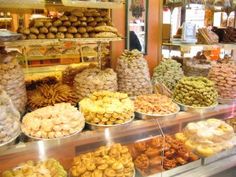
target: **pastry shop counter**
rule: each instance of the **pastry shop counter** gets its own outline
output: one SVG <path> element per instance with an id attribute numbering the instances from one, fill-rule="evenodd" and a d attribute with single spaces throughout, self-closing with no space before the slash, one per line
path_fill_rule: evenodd
<path id="1" fill-rule="evenodd" d="M 101 146 L 106 145 L 110 145 L 115 143 L 119 143 L 123 145 L 128 145 L 138 141 L 143 140 L 157 136 L 162 134 L 164 129 L 164 133 L 172 135 L 180 131 L 187 123 L 199 120 L 203 118 L 211 118 L 213 117 L 223 119 L 233 116 L 235 110 L 235 106 L 222 105 L 217 107 L 213 110 L 206 113 L 204 115 L 200 113 L 179 113 L 176 118 L 166 119 L 159 119 L 137 120 L 129 124 L 122 126 L 122 128 L 116 127 L 108 129 L 93 131 L 84 131 L 81 133 L 67 138 L 55 140 L 35 141 L 26 143 L 20 142 L 16 145 L 5 147 L 0 148 L 0 173 L 5 170 L 12 168 L 21 163 L 30 160 L 35 160 L 33 161 L 41 160 L 49 158 L 54 158 L 60 162 L 67 171 L 71 166 L 72 160 L 75 156 L 85 152 L 89 152 Z"/>

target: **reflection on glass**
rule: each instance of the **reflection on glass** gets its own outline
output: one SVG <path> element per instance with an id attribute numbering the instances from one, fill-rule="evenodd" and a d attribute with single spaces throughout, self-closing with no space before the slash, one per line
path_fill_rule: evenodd
<path id="1" fill-rule="evenodd" d="M 126 46 L 128 50 L 136 49 L 144 53 L 146 53 L 146 42 L 147 38 L 146 34 L 147 26 L 146 24 L 147 20 L 147 0 L 129 0 L 131 1 L 127 1 L 127 26 L 127 37 Z"/>

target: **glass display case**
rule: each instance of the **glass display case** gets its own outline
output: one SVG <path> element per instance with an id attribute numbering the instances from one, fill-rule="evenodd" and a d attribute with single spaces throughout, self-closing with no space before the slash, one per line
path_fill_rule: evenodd
<path id="1" fill-rule="evenodd" d="M 181 112 L 174 118 L 162 118 L 156 119 L 152 117 L 148 117 L 144 120 L 135 120 L 127 125 L 97 130 L 90 130 L 87 128 L 82 132 L 77 135 L 62 139 L 43 141 L 33 141 L 32 139 L 28 139 L 23 136 L 20 137 L 18 144 L 10 146 L 1 147 L 0 156 L 1 165 L 0 166 L 0 172 L 16 167 L 19 164 L 31 160 L 44 160 L 50 158 L 54 158 L 62 164 L 66 170 L 70 170 L 74 157 L 84 153 L 93 151 L 101 146 L 110 146 L 115 143 L 119 143 L 128 147 L 132 155 L 133 152 L 132 147 L 141 142 L 146 142 L 146 143 L 155 138 L 165 138 L 167 142 L 170 134 L 172 136 L 177 133 L 182 131 L 185 126 L 189 123 L 207 119 L 210 118 L 215 118 L 223 120 L 235 117 L 235 104 L 232 105 L 220 105 L 213 109 L 203 112 L 196 111 L 190 112 Z M 196 161 L 181 165 L 169 170 L 163 170 L 163 162 L 154 164 L 153 166 L 155 170 L 145 169 L 146 173 L 142 173 L 139 168 L 136 168 L 136 176 L 170 176 L 177 175 L 184 176 L 205 174 L 203 175 L 210 176 L 216 174 L 233 166 L 233 162 L 236 158 L 235 146 L 224 154 L 220 156 L 218 153 L 208 158 L 215 158 L 208 164 L 204 165 L 204 158 L 197 158 Z M 139 163 L 134 161 L 135 167 Z M 161 148 L 165 154 L 165 148 Z M 161 152 L 160 156 L 166 155 Z M 142 146 L 142 144 L 135 146 L 137 147 Z M 217 166 L 217 169 L 212 167 Z"/>

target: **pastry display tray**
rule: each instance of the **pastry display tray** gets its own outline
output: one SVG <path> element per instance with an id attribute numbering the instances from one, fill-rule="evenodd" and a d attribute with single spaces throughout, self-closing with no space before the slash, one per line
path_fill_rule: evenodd
<path id="1" fill-rule="evenodd" d="M 179 166 L 175 168 L 165 171 L 160 172 L 160 173 L 149 175 L 147 176 L 141 175 L 140 171 L 138 169 L 139 173 L 139 176 L 148 177 L 167 177 L 174 176 L 181 173 L 188 171 L 192 169 L 197 168 L 201 166 L 201 159 L 197 160 L 193 162 L 191 162 L 185 165 Z"/>
<path id="2" fill-rule="evenodd" d="M 176 102 L 180 107 L 181 111 L 190 112 L 206 113 L 215 109 L 218 105 L 218 103 L 215 103 L 214 105 L 207 107 L 195 107 L 186 105 Z"/>
<path id="3" fill-rule="evenodd" d="M 180 109 L 180 107 L 176 104 L 177 111 L 176 112 L 164 115 L 156 114 L 148 114 L 139 112 L 135 112 L 135 117 L 139 119 L 145 119 L 160 118 L 175 118 L 178 113 L 179 113 Z"/>
<path id="4" fill-rule="evenodd" d="M 236 146 L 233 147 L 233 148 L 223 151 L 212 156 L 208 157 L 202 158 L 202 165 L 207 165 L 218 160 L 231 156 L 236 154 Z"/>

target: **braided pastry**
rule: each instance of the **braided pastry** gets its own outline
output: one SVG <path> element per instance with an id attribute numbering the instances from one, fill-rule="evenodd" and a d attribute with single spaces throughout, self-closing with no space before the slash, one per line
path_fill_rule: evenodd
<path id="1" fill-rule="evenodd" d="M 58 84 L 54 84 L 48 85 L 50 84 L 45 84 L 38 86 L 35 90 L 31 91 L 28 91 L 28 107 L 30 110 L 34 110 L 43 107 L 56 104 L 57 103 L 65 102 L 70 103 L 74 106 L 77 100 L 77 99 L 72 89 L 68 85 L 57 83 Z"/>

